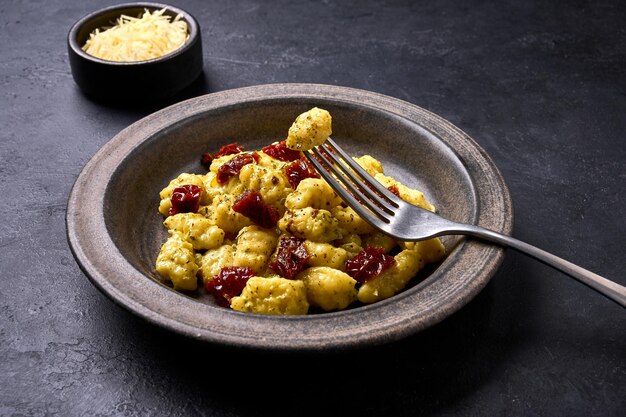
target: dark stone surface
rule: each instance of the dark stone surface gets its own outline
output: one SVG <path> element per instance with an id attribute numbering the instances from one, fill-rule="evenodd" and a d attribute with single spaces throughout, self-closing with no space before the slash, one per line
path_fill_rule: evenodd
<path id="1" fill-rule="evenodd" d="M 66 243 L 64 215 L 68 192 L 84 164 L 109 139 L 126 126 L 168 103 L 142 107 L 103 105 L 86 98 L 71 80 L 66 49 L 67 30 L 82 15 L 114 2 L 48 1 L 0 2 L 0 98 L 0 194 L 0 272 L 0 415 L 216 415 L 456 415 L 621 416 L 626 406 L 626 311 L 584 286 L 527 257 L 510 251 L 499 273 L 474 301 L 438 326 L 394 345 L 333 356 L 279 356 L 224 350 L 175 336 L 149 325 L 113 304 L 93 287 L 77 267 Z M 475 138 L 493 158 L 511 189 L 516 216 L 515 235 L 625 285 L 626 224 L 624 217 L 626 178 L 626 8 L 621 1 L 521 2 L 418 2 L 190 1 L 173 2 L 196 16 L 203 29 L 205 76 L 175 100 L 236 87 L 277 82 L 315 82 L 367 89 L 409 101 L 445 117 Z"/>

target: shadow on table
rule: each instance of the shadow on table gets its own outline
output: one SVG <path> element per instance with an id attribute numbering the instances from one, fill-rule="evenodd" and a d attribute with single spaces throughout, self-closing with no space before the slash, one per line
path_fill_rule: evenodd
<path id="1" fill-rule="evenodd" d="M 211 90 L 209 79 L 204 71 L 191 84 L 173 96 L 158 100 L 147 102 L 138 99 L 138 101 L 118 100 L 103 100 L 92 97 L 80 91 L 84 98 L 94 105 L 103 107 L 109 110 L 124 112 L 124 114 L 132 114 L 138 117 L 142 117 L 164 108 L 182 101 L 209 93 Z M 160 88 L 156 84 L 154 88 Z"/>

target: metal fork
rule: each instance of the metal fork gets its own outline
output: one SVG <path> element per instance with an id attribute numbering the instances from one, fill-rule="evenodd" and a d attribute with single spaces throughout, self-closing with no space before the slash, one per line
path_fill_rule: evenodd
<path id="1" fill-rule="evenodd" d="M 511 237 L 478 226 L 451 221 L 425 209 L 409 204 L 390 191 L 370 175 L 330 138 L 325 143 L 306 152 L 306 156 L 319 173 L 347 204 L 376 229 L 400 241 L 417 241 L 445 235 L 467 235 L 504 246 L 510 247 L 533 257 L 540 261 L 569 275 L 616 302 L 626 308 L 626 287 L 620 285 L 543 250 Z"/>

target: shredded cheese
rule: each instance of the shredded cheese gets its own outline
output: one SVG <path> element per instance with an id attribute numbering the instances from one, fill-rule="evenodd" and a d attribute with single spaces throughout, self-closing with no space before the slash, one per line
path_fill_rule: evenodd
<path id="1" fill-rule="evenodd" d="M 186 22 L 178 14 L 171 22 L 171 16 L 164 15 L 165 9 L 158 10 L 151 13 L 147 8 L 141 17 L 120 16 L 115 25 L 109 28 L 97 29 L 92 32 L 82 49 L 90 55 L 106 60 L 122 62 L 134 62 L 157 58 L 176 50 L 186 42 L 189 36 Z"/>

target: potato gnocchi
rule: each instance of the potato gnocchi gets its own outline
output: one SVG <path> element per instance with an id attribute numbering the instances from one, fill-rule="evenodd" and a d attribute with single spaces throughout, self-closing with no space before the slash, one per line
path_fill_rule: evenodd
<path id="1" fill-rule="evenodd" d="M 441 261 L 446 252 L 439 239 L 417 242 L 399 242 L 375 230 L 352 210 L 313 169 L 301 152 L 323 143 L 331 133 L 331 116 L 326 110 L 314 108 L 299 116 L 291 127 L 287 138 L 256 151 L 247 151 L 236 143 L 224 146 L 215 154 L 204 154 L 201 159 L 207 170 L 206 174 L 181 173 L 160 192 L 159 212 L 166 218 L 163 223 L 170 236 L 163 245 L 156 260 L 156 271 L 178 291 L 196 291 L 199 283 L 216 297 L 218 304 L 247 313 L 283 315 L 294 315 L 342 310 L 358 303 L 374 303 L 399 293 L 425 264 Z M 410 189 L 384 173 L 382 164 L 369 154 L 353 159 L 377 180 L 406 201 L 432 211 L 435 209 L 420 191 Z"/>

